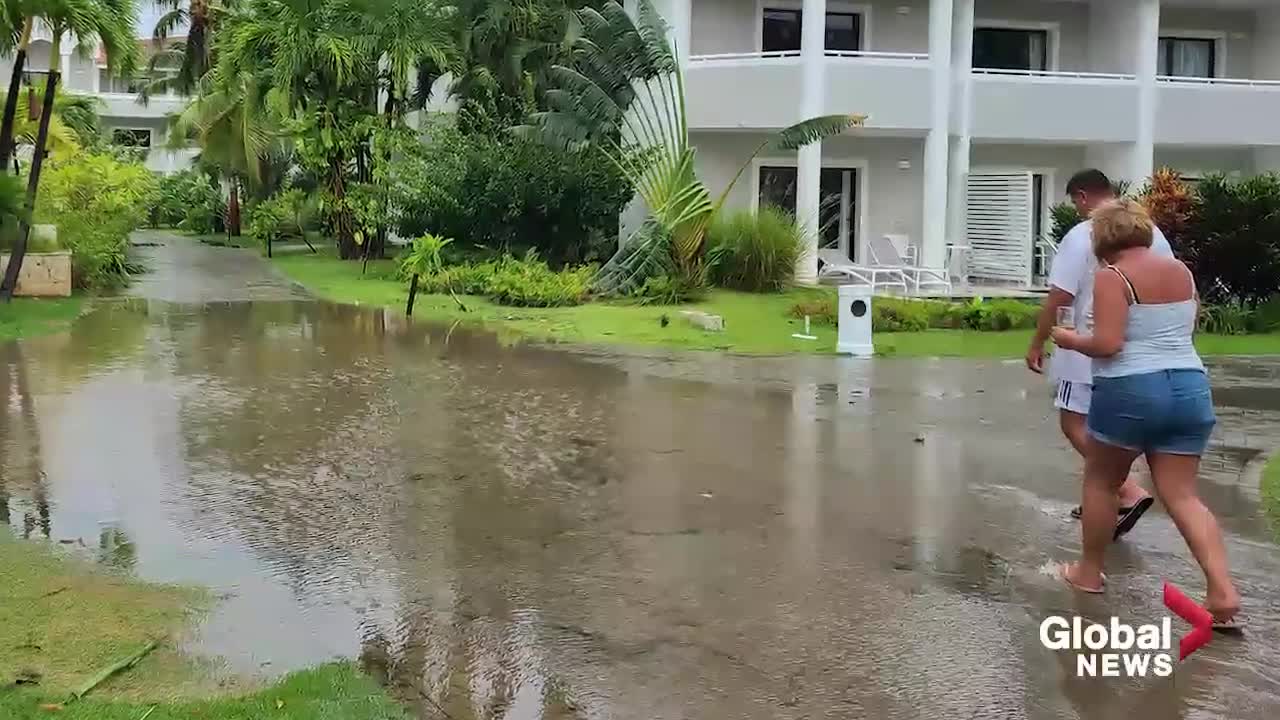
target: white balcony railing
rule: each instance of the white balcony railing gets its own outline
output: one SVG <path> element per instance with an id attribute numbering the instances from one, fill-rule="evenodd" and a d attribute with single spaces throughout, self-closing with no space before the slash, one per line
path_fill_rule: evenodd
<path id="1" fill-rule="evenodd" d="M 1050 71 L 1003 69 L 973 68 L 972 73 L 979 76 L 1019 77 L 1024 78 L 1054 80 L 1069 80 L 1106 81 L 1132 82 L 1137 80 L 1136 75 L 1108 73 L 1068 71 Z"/>
<path id="2" fill-rule="evenodd" d="M 1233 78 L 1215 78 L 1180 76 L 1157 76 L 1157 82 L 1171 84 L 1228 87 L 1280 88 L 1280 80 L 1264 80 Z"/>
<path id="3" fill-rule="evenodd" d="M 914 63 L 927 62 L 930 56 L 926 53 L 881 52 L 877 51 L 857 51 L 825 50 L 824 55 L 829 58 L 843 58 L 864 60 L 900 61 Z"/>
<path id="4" fill-rule="evenodd" d="M 728 64 L 738 64 L 746 62 L 753 62 L 786 59 L 800 59 L 800 51 L 771 51 L 769 52 L 746 52 L 693 55 L 688 58 L 689 65 Z"/>

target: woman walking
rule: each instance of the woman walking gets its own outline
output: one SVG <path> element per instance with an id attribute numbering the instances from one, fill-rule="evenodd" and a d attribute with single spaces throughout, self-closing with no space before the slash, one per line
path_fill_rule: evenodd
<path id="1" fill-rule="evenodd" d="M 1207 374 L 1192 342 L 1198 311 L 1198 299 L 1192 274 L 1180 261 L 1151 252 L 1154 225 L 1143 206 L 1124 198 L 1100 206 L 1093 214 L 1092 243 L 1101 266 L 1095 277 L 1093 334 L 1060 326 L 1051 333 L 1056 345 L 1093 357 L 1094 395 L 1087 422 L 1092 444 L 1087 455 L 1082 510 L 1082 558 L 1077 562 L 1061 566 L 1062 578 L 1077 590 L 1099 594 L 1104 588 L 1103 564 L 1106 547 L 1112 542 L 1117 512 L 1116 489 L 1124 482 L 1136 457 L 1145 454 L 1157 493 L 1205 574 L 1207 585 L 1206 607 L 1220 628 L 1230 627 L 1240 607 L 1240 597 L 1230 577 L 1222 534 L 1216 519 L 1198 497 L 1196 484 L 1200 460 L 1216 422 Z"/>

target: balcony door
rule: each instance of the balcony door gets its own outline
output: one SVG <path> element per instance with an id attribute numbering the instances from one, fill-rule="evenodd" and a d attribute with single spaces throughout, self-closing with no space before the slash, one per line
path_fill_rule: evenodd
<path id="1" fill-rule="evenodd" d="M 1202 78 L 1212 78 L 1217 76 L 1217 41 L 1212 38 L 1178 37 L 1160 37 L 1159 43 L 1158 74 L 1164 76 Z"/>
<path id="2" fill-rule="evenodd" d="M 820 173 L 819 230 L 819 247 L 838 249 L 851 259 L 857 260 L 858 237 L 859 169 L 854 167 L 824 167 Z M 784 210 L 795 216 L 797 203 L 796 192 L 798 174 L 796 166 L 774 165 L 762 165 L 759 170 L 757 196 L 759 206 L 773 206 Z"/>
<path id="3" fill-rule="evenodd" d="M 762 52 L 799 52 L 801 47 L 802 10 L 796 5 L 781 4 L 777 6 L 767 5 L 762 9 L 760 38 Z M 824 49 L 839 51 L 858 51 L 863 49 L 862 35 L 864 23 L 861 14 L 854 12 L 831 11 L 826 13 L 824 40 Z"/>
<path id="4" fill-rule="evenodd" d="M 978 69 L 1028 71 L 1050 71 L 1049 30 L 996 27 L 980 27 L 975 29 L 973 41 L 973 67 Z"/>

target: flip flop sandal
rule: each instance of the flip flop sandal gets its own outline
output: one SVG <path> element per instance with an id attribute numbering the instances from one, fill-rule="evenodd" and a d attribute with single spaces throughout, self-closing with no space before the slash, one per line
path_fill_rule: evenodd
<path id="1" fill-rule="evenodd" d="M 1082 512 L 1082 507 L 1078 505 L 1070 511 L 1070 515 L 1073 519 L 1078 520 L 1081 518 Z M 1124 515 L 1132 509 L 1132 507 L 1120 507 L 1118 510 L 1118 514 L 1122 516 Z"/>
<path id="2" fill-rule="evenodd" d="M 1229 620 L 1221 621 L 1215 619 L 1211 627 L 1214 632 L 1239 636 L 1244 634 L 1244 626 L 1238 619 L 1233 617 Z"/>
<path id="3" fill-rule="evenodd" d="M 1141 517 L 1154 505 L 1155 501 L 1153 497 L 1148 496 L 1142 499 L 1121 516 L 1114 533 L 1113 540 L 1118 540 L 1132 530 Z"/>
<path id="4" fill-rule="evenodd" d="M 1076 584 L 1068 578 L 1067 574 L 1069 567 L 1069 563 L 1059 563 L 1057 567 L 1057 576 L 1061 581 L 1074 590 L 1088 594 L 1092 594 L 1097 595 L 1104 594 L 1107 579 L 1104 573 L 1101 576 L 1102 585 L 1097 588 L 1090 588 Z"/>

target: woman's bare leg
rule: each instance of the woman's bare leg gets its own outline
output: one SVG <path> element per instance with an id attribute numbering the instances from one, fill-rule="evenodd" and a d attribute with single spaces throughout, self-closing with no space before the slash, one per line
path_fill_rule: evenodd
<path id="1" fill-rule="evenodd" d="M 1196 456 L 1154 453 L 1147 455 L 1157 493 L 1203 571 L 1207 585 L 1206 606 L 1218 621 L 1231 620 L 1239 610 L 1240 597 L 1231 579 L 1225 547 L 1220 527 L 1214 516 L 1199 498 L 1196 488 L 1200 458 Z"/>
<path id="2" fill-rule="evenodd" d="M 1117 489 L 1127 480 L 1131 466 L 1139 453 L 1109 445 L 1093 440 L 1086 456 L 1081 518 L 1082 550 L 1081 560 L 1068 569 L 1068 580 L 1082 587 L 1101 588 L 1105 550 L 1113 540 L 1118 509 Z"/>

